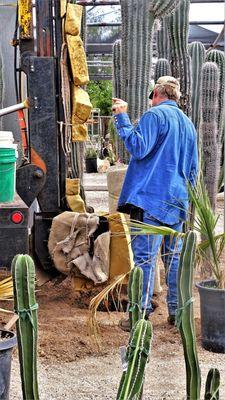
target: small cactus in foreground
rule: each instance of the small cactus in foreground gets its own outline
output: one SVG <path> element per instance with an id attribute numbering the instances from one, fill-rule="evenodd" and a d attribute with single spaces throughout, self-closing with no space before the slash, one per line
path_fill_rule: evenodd
<path id="1" fill-rule="evenodd" d="M 135 267 L 131 270 L 130 274 L 128 288 L 128 299 L 130 308 L 129 309 L 130 326 L 133 328 L 137 321 L 141 318 L 142 312 L 141 313 L 142 299 L 143 275 L 143 270 L 139 267 Z"/>
<path id="2" fill-rule="evenodd" d="M 181 335 L 183 346 L 186 369 L 186 395 L 188 400 L 200 400 L 201 380 L 201 375 L 198 360 L 197 351 L 195 330 L 193 310 L 193 299 L 192 295 L 193 277 L 193 273 L 195 264 L 195 260 L 197 236 L 195 232 L 189 231 L 185 236 L 182 248 L 179 265 L 178 276 L 178 308 L 176 318 L 176 323 Z"/>
<path id="3" fill-rule="evenodd" d="M 152 326 L 150 322 L 143 319 L 140 319 L 136 324 L 131 332 L 131 336 L 127 350 L 126 357 L 128 365 L 127 366 L 127 370 L 123 373 L 117 395 L 117 400 L 126 400 L 130 399 L 137 400 L 141 399 L 143 387 L 144 373 L 150 350 L 151 343 L 152 337 Z"/>
<path id="4" fill-rule="evenodd" d="M 23 399 L 28 400 L 39 400 L 37 376 L 37 310 L 38 306 L 35 297 L 35 267 L 32 258 L 28 255 L 18 255 L 13 258 L 12 265 L 13 288 L 14 294 L 14 304 L 15 312 L 18 314 L 19 318 L 16 324 L 19 354 L 20 369 L 22 385 Z"/>
<path id="5" fill-rule="evenodd" d="M 219 396 L 220 378 L 220 374 L 218 369 L 214 368 L 212 368 L 211 370 L 210 368 L 207 378 L 205 388 L 205 395 L 204 400 L 219 400 Z"/>

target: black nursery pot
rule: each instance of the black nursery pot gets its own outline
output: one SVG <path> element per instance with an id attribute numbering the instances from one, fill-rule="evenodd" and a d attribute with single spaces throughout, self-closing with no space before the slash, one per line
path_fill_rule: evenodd
<path id="1" fill-rule="evenodd" d="M 85 160 L 86 172 L 89 173 L 96 173 L 97 171 L 97 158 L 88 158 Z"/>
<path id="2" fill-rule="evenodd" d="M 8 400 L 9 398 L 10 377 L 11 373 L 11 360 L 13 347 L 17 344 L 17 341 L 15 333 L 8 331 L 0 330 L 0 399 Z"/>
<path id="3" fill-rule="evenodd" d="M 200 297 L 201 324 L 202 344 L 203 348 L 210 351 L 217 353 L 225 353 L 225 289 L 218 289 L 215 280 L 207 280 L 195 285 L 198 289 Z"/>

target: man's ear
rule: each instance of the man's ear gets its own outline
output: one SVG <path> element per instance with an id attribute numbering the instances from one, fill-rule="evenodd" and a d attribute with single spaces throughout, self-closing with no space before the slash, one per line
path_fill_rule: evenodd
<path id="1" fill-rule="evenodd" d="M 154 89 L 153 95 L 153 99 L 157 97 L 158 97 L 158 90 L 156 89 Z"/>

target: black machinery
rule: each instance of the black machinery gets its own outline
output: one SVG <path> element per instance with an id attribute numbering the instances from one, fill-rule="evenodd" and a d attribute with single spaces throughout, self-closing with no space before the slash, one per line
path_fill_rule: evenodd
<path id="1" fill-rule="evenodd" d="M 18 11 L 25 14 L 24 25 L 17 22 L 13 42 L 15 49 L 15 56 L 17 60 L 17 51 L 19 47 L 19 65 L 16 69 L 15 76 L 20 78 L 22 71 L 26 76 L 28 101 L 29 101 L 28 121 L 26 125 L 23 111 L 18 111 L 20 124 L 24 155 L 22 164 L 17 170 L 17 194 L 12 204 L 6 203 L 0 205 L 0 265 L 10 269 L 11 260 L 15 254 L 29 252 L 28 243 L 29 232 L 28 225 L 28 208 L 37 197 L 40 212 L 35 212 L 31 238 L 32 253 L 38 263 L 46 270 L 50 270 L 52 265 L 47 246 L 49 232 L 53 217 L 66 209 L 65 194 L 66 157 L 62 148 L 59 121 L 64 121 L 61 92 L 60 61 L 62 38 L 62 20 L 60 14 L 60 0 L 36 0 L 35 4 L 30 0 L 28 9 Z M 17 96 L 18 104 L 21 100 L 18 85 L 16 81 Z"/>

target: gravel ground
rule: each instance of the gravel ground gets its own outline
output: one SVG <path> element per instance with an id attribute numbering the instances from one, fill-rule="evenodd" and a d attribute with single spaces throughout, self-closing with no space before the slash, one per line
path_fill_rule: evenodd
<path id="1" fill-rule="evenodd" d="M 93 400 L 116 399 L 116 395 L 120 379 L 122 373 L 119 353 L 110 356 L 102 357 L 89 357 L 76 362 L 66 363 L 43 364 L 39 362 L 39 374 L 40 398 L 43 400 L 59 400 L 63 399 L 74 400 Z M 151 357 L 150 362 L 147 367 L 143 399 L 148 400 L 185 400 L 185 371 L 182 347 L 171 352 L 162 358 L 155 347 L 153 342 Z M 221 383 L 220 398 L 225 400 L 225 355 L 220 355 L 209 353 L 199 348 L 199 357 L 202 374 L 202 383 L 203 389 L 207 374 L 208 370 L 214 366 L 219 368 L 221 376 Z M 19 390 L 19 382 L 18 363 L 14 359 L 13 364 L 10 400 L 23 400 Z M 166 352 L 167 343 L 164 343 L 164 348 L 163 353 Z M 201 398 L 203 399 L 204 395 L 203 390 Z"/>

